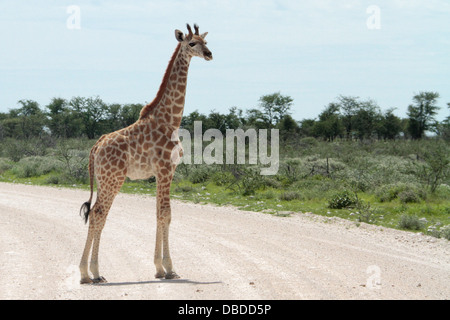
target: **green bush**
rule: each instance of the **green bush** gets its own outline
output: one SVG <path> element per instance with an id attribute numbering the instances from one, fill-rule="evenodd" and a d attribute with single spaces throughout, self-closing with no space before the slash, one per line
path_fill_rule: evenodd
<path id="1" fill-rule="evenodd" d="M 190 193 L 196 191 L 196 190 L 193 186 L 189 185 L 180 185 L 175 188 L 175 192 L 188 193 Z"/>
<path id="2" fill-rule="evenodd" d="M 293 191 L 287 191 L 280 194 L 280 200 L 287 201 L 299 200 L 301 199 L 301 195 L 299 192 Z"/>
<path id="3" fill-rule="evenodd" d="M 213 173 L 210 180 L 218 186 L 227 186 L 231 184 L 236 181 L 236 180 L 232 173 L 227 171 L 218 171 L 214 173 Z"/>
<path id="4" fill-rule="evenodd" d="M 0 174 L 11 169 L 13 166 L 10 160 L 4 158 L 0 158 Z"/>
<path id="5" fill-rule="evenodd" d="M 411 215 L 403 214 L 400 218 L 398 225 L 401 229 L 412 230 L 420 230 L 423 226 L 423 224 L 417 216 Z"/>
<path id="6" fill-rule="evenodd" d="M 303 177 L 306 177 L 308 173 L 307 174 L 306 168 L 303 162 L 299 159 L 287 159 L 280 164 L 280 168 L 279 173 L 282 176 L 286 178 L 289 183 L 289 184 L 293 182 L 297 181 Z"/>
<path id="7" fill-rule="evenodd" d="M 445 226 L 440 229 L 440 233 L 441 237 L 446 238 L 444 239 L 450 240 L 450 225 L 447 225 Z"/>
<path id="8" fill-rule="evenodd" d="M 52 184 L 57 185 L 59 184 L 61 179 L 59 178 L 61 177 L 54 175 L 52 175 L 48 177 L 45 182 L 47 184 Z"/>
<path id="9" fill-rule="evenodd" d="M 450 145 L 447 143 L 439 140 L 428 146 L 426 149 L 421 151 L 418 155 L 418 160 L 415 164 L 418 175 L 422 182 L 427 185 L 432 193 L 434 193 L 439 185 L 447 180 L 450 176 Z"/>
<path id="10" fill-rule="evenodd" d="M 381 202 L 389 202 L 394 200 L 398 198 L 402 203 L 417 203 L 422 200 L 426 199 L 427 195 L 426 191 L 422 188 L 415 184 L 408 183 L 404 183 L 400 182 L 394 184 L 384 185 L 376 189 L 375 193 L 378 198 Z"/>
<path id="11" fill-rule="evenodd" d="M 41 159 L 36 157 L 31 157 L 33 158 L 25 158 L 21 159 L 18 163 L 16 163 L 12 169 L 13 174 L 19 178 L 26 178 L 35 177 L 41 175 L 41 173 L 38 169 L 41 164 Z"/>
<path id="12" fill-rule="evenodd" d="M 271 189 L 270 189 L 266 191 L 262 194 L 263 199 L 264 198 L 270 200 L 270 199 L 274 199 L 276 196 L 275 192 Z"/>
<path id="13" fill-rule="evenodd" d="M 47 141 L 46 139 L 33 138 L 26 140 L 21 140 L 9 138 L 5 140 L 2 144 L 2 154 L 15 162 L 17 162 L 23 158 L 28 157 L 40 156 L 44 156 L 48 154 L 47 149 L 51 145 L 51 141 Z"/>
<path id="14" fill-rule="evenodd" d="M 419 203 L 421 200 L 420 196 L 415 192 L 411 190 L 407 190 L 400 192 L 398 195 L 398 199 L 403 203 Z"/>
<path id="15" fill-rule="evenodd" d="M 257 191 L 266 187 L 265 182 L 265 177 L 260 175 L 260 171 L 256 168 L 252 168 L 242 167 L 238 173 L 238 177 L 235 184 L 239 190 L 242 195 L 246 196 L 250 195 L 254 195 Z"/>
<path id="16" fill-rule="evenodd" d="M 348 191 L 344 191 L 336 194 L 330 199 L 328 203 L 328 207 L 332 209 L 340 209 L 354 207 L 357 203 L 357 199 L 355 195 Z"/>
<path id="17" fill-rule="evenodd" d="M 202 183 L 206 182 L 209 178 L 211 173 L 210 172 L 207 167 L 203 166 L 199 166 L 199 167 L 192 166 L 188 175 L 187 178 L 190 182 L 195 184 Z"/>

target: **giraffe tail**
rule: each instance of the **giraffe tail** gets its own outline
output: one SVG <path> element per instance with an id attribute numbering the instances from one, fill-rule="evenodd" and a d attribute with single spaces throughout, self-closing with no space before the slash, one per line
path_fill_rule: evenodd
<path id="1" fill-rule="evenodd" d="M 88 222 L 89 216 L 91 209 L 91 205 L 93 197 L 94 171 L 94 151 L 95 147 L 92 149 L 90 153 L 89 160 L 89 170 L 90 186 L 91 192 L 89 200 L 82 205 L 80 209 L 80 216 L 84 217 L 85 224 Z"/>
<path id="2" fill-rule="evenodd" d="M 85 202 L 82 206 L 80 210 L 80 216 L 84 217 L 85 225 L 88 222 L 90 210 L 91 210 L 91 203 L 89 202 Z"/>

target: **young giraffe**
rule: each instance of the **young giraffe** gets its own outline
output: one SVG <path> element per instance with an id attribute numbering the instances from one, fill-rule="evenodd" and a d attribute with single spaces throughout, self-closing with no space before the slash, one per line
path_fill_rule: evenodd
<path id="1" fill-rule="evenodd" d="M 175 35 L 179 43 L 170 61 L 155 99 L 141 110 L 140 117 L 136 123 L 128 127 L 101 137 L 91 150 L 89 160 L 89 169 L 91 192 L 90 199 L 80 209 L 84 212 L 85 222 L 89 221 L 88 235 L 80 265 L 81 283 L 102 283 L 107 281 L 99 274 L 98 257 L 100 237 L 109 211 L 114 199 L 127 177 L 133 180 L 147 179 L 155 175 L 157 183 L 157 227 L 154 260 L 156 268 L 156 278 L 174 279 L 179 277 L 173 269 L 169 249 L 169 225 L 171 221 L 170 188 L 177 161 L 171 160 L 182 156 L 182 150 L 180 142 L 177 138 L 176 132 L 180 125 L 184 107 L 188 70 L 192 56 L 201 57 L 208 61 L 212 59 L 212 54 L 207 47 L 205 39 L 207 32 L 200 35 L 198 26 L 194 24 L 195 32 L 187 25 L 189 33 L 185 35 L 182 31 L 176 30 Z M 95 175 L 97 183 L 97 199 L 91 210 L 93 194 L 93 181 Z M 90 264 L 90 270 L 94 276 L 92 280 L 88 274 L 88 258 L 92 246 L 92 254 Z"/>

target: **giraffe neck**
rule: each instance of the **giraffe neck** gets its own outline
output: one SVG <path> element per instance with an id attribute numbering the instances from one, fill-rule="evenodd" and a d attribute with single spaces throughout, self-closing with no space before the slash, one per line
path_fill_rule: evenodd
<path id="1" fill-rule="evenodd" d="M 191 57 L 185 53 L 180 43 L 176 49 L 169 63 L 162 82 L 156 97 L 153 101 L 142 109 L 140 116 L 140 121 L 153 116 L 158 123 L 164 122 L 178 128 L 180 126 L 184 108 L 187 81 L 188 71 L 190 63 Z"/>

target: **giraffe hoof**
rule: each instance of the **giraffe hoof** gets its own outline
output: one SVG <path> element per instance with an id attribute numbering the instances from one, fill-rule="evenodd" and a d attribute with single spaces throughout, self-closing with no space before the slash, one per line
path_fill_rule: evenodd
<path id="1" fill-rule="evenodd" d="M 169 279 L 167 280 L 174 279 L 180 279 L 180 276 L 178 275 L 174 272 L 169 272 L 171 273 L 166 273 L 165 275 L 165 279 Z"/>
<path id="2" fill-rule="evenodd" d="M 96 284 L 103 283 L 107 283 L 107 281 L 104 277 L 100 276 L 99 278 L 95 279 L 92 280 L 92 282 Z"/>
<path id="3" fill-rule="evenodd" d="M 80 284 L 92 284 L 93 282 L 93 280 L 88 277 L 89 278 L 84 278 L 80 280 Z"/>

